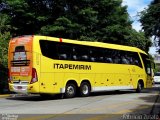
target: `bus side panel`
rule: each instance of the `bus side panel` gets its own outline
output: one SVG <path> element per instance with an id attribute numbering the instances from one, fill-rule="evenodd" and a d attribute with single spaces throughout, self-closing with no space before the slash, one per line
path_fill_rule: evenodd
<path id="1" fill-rule="evenodd" d="M 61 72 L 63 73 L 57 73 L 59 72 L 55 73 L 54 74 L 54 78 L 53 91 L 51 92 L 56 93 L 64 93 L 65 91 L 65 73 Z M 68 75 L 67 77 L 69 77 Z"/>
<path id="2" fill-rule="evenodd" d="M 95 73 L 94 86 L 91 87 L 93 87 L 93 91 L 103 91 L 114 90 L 129 89 L 133 89 L 133 83 L 130 81 L 132 77 L 128 69 L 132 66 L 131 65 L 127 65 L 115 64 L 106 63 L 104 64 L 94 64 L 93 67 L 94 68 L 92 72 L 94 72 Z"/>
<path id="3" fill-rule="evenodd" d="M 53 93 L 54 89 L 54 84 L 55 84 L 53 80 L 54 80 L 54 76 L 53 73 L 49 72 L 51 73 L 46 73 L 48 72 L 44 73 L 45 72 L 41 73 L 40 89 L 40 93 Z"/>
<path id="4" fill-rule="evenodd" d="M 130 72 L 132 77 L 131 81 L 132 81 L 134 89 L 137 89 L 137 85 L 139 80 L 142 80 L 144 83 L 144 87 L 146 87 L 146 83 L 144 82 L 146 82 L 146 78 L 144 72 L 145 71 L 141 68 L 137 66 L 134 66 L 130 68 Z"/>
<path id="5" fill-rule="evenodd" d="M 41 62 L 40 69 L 41 67 L 40 76 L 39 84 L 40 86 L 40 93 L 60 93 L 60 87 L 62 87 L 64 82 L 63 81 L 64 77 L 64 73 L 62 72 L 56 72 L 53 68 L 53 60 L 49 58 L 42 56 L 41 57 Z"/>
<path id="6" fill-rule="evenodd" d="M 40 69 L 40 54 L 34 51 L 33 52 L 33 68 L 35 68 L 37 73 L 37 77 L 38 81 L 34 83 L 28 85 L 28 92 L 31 93 L 39 93 L 40 92 L 39 88 L 40 82 L 39 82 L 41 78 Z M 33 48 L 36 49 L 35 45 Z"/>

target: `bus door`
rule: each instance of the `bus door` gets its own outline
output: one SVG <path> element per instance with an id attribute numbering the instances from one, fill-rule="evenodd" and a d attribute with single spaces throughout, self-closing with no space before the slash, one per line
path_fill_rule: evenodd
<path id="1" fill-rule="evenodd" d="M 146 66 L 145 64 L 147 76 L 145 77 L 147 77 L 146 81 L 147 79 L 146 84 L 147 89 L 148 88 L 152 87 L 153 80 L 152 73 L 153 75 L 152 70 L 152 69 L 150 60 L 146 60 Z"/>
<path id="2" fill-rule="evenodd" d="M 152 73 L 153 75 L 152 71 L 151 62 L 148 56 L 144 54 L 141 54 L 142 60 L 143 60 L 144 68 L 146 75 L 145 74 L 146 78 L 146 87 L 152 87 L 153 80 Z"/>

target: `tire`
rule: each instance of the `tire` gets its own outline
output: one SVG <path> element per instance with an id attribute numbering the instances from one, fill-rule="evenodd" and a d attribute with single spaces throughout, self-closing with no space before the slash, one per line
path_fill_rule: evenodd
<path id="1" fill-rule="evenodd" d="M 75 97 L 76 93 L 76 88 L 75 84 L 71 83 L 69 83 L 66 85 L 65 94 L 66 99 L 67 98 L 71 98 Z"/>
<path id="2" fill-rule="evenodd" d="M 80 88 L 80 94 L 82 97 L 86 97 L 90 95 L 91 89 L 91 87 L 89 83 L 87 82 L 82 82 Z"/>
<path id="3" fill-rule="evenodd" d="M 139 93 L 142 91 L 142 87 L 143 88 L 141 83 L 139 82 L 138 81 L 136 92 Z"/>

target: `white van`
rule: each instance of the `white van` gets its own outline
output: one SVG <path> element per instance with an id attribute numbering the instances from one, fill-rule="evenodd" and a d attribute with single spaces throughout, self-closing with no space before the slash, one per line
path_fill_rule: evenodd
<path id="1" fill-rule="evenodd" d="M 154 83 L 160 83 L 160 72 L 156 72 L 154 75 Z"/>

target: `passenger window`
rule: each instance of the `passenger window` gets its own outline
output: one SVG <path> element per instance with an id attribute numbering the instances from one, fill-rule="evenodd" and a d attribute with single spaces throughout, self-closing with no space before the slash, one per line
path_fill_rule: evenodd
<path id="1" fill-rule="evenodd" d="M 41 51 L 43 56 L 53 59 L 58 59 L 59 57 L 57 49 L 57 46 L 58 42 L 49 41 L 45 40 L 40 40 L 40 45 Z"/>
<path id="2" fill-rule="evenodd" d="M 71 53 L 72 59 L 72 60 L 77 61 L 75 60 L 79 60 L 78 59 L 75 47 L 73 47 L 72 50 L 72 55 Z"/>
<path id="3" fill-rule="evenodd" d="M 104 54 L 104 61 L 107 63 L 113 63 L 113 50 L 109 49 L 105 49 Z"/>
<path id="4" fill-rule="evenodd" d="M 91 48 L 90 54 L 91 60 L 91 61 L 96 62 L 104 62 L 104 51 L 103 53 L 104 49 L 100 48 L 96 47 L 98 48 L 93 48 L 95 47 Z"/>
<path id="5" fill-rule="evenodd" d="M 90 61 L 92 62 L 96 62 L 96 57 L 94 48 L 93 47 L 90 51 Z"/>
<path id="6" fill-rule="evenodd" d="M 68 44 L 65 44 L 61 43 L 63 44 L 60 43 L 57 47 L 59 59 L 62 60 L 71 60 L 72 47 Z"/>
<path id="7" fill-rule="evenodd" d="M 78 59 L 76 60 L 83 61 L 89 61 L 89 49 L 85 46 L 76 45 L 75 49 L 76 55 L 74 57 Z"/>

